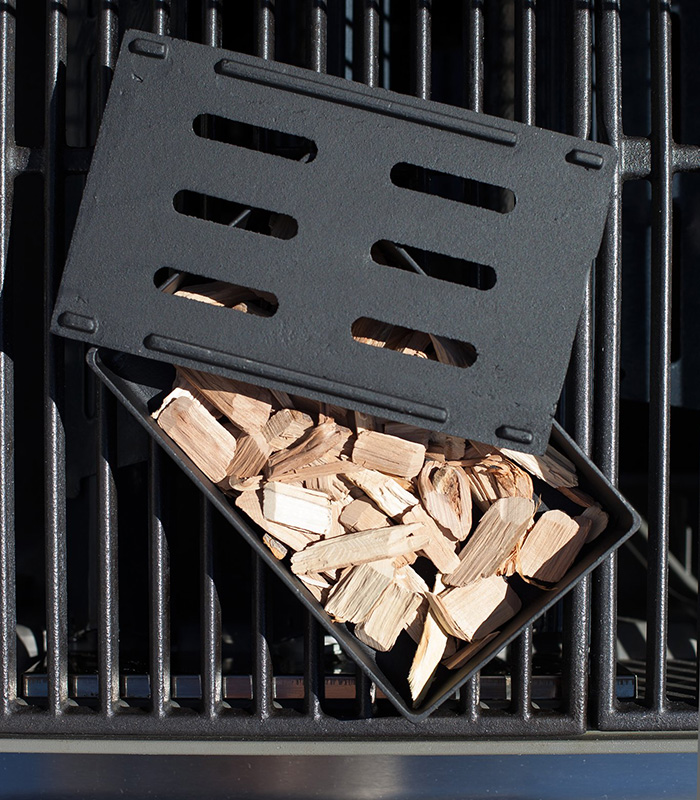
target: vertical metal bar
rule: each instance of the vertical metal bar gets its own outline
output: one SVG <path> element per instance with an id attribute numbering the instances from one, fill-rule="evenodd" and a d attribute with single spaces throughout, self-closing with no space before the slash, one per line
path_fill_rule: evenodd
<path id="1" fill-rule="evenodd" d="M 98 426 L 97 488 L 98 514 L 98 662 L 100 711 L 107 716 L 113 715 L 119 707 L 119 630 L 118 567 L 118 534 L 116 506 L 116 488 L 113 471 L 116 439 L 116 399 L 102 384 L 98 384 L 97 398 Z"/>
<path id="2" fill-rule="evenodd" d="M 621 220 L 622 178 L 619 165 L 613 184 L 609 212 L 595 274 L 594 407 L 593 458 L 602 471 L 613 483 L 617 483 L 618 461 L 621 279 Z M 596 622 L 591 631 L 591 689 L 596 702 L 594 724 L 601 725 L 617 706 L 615 686 L 616 652 L 616 615 L 617 560 L 614 553 L 593 575 L 593 618 Z M 618 0 L 609 0 L 598 9 L 596 32 L 596 100 L 600 110 L 601 138 L 621 152 L 622 138 L 620 34 L 620 6 Z"/>
<path id="3" fill-rule="evenodd" d="M 201 594 L 202 624 L 202 711 L 207 717 L 214 718 L 220 711 L 222 699 L 221 630 L 221 610 L 214 578 L 213 509 L 208 500 L 202 496 L 200 516 Z"/>
<path id="4" fill-rule="evenodd" d="M 431 89 L 432 27 L 432 0 L 415 0 L 415 83 L 414 94 L 421 99 L 430 99 Z"/>
<path id="5" fill-rule="evenodd" d="M 220 47 L 222 42 L 222 27 L 223 21 L 222 17 L 223 13 L 222 4 L 221 0 L 207 0 L 203 5 L 203 42 L 211 46 Z"/>
<path id="6" fill-rule="evenodd" d="M 564 600 L 563 664 L 562 698 L 564 710 L 578 721 L 583 729 L 586 721 L 590 600 L 590 580 L 587 576 Z M 573 401 L 573 436 L 586 454 L 590 456 L 592 441 L 592 406 L 593 378 L 592 345 L 593 321 L 592 291 L 593 279 L 592 273 L 587 283 L 583 311 L 579 321 L 570 370 L 570 384 Z M 578 0 L 571 0 L 573 57 L 572 66 L 572 134 L 587 139 L 591 133 L 592 107 L 592 10 L 590 2 L 582 3 Z"/>
<path id="7" fill-rule="evenodd" d="M 355 705 L 356 711 L 357 718 L 370 718 L 372 715 L 372 683 L 370 679 L 362 670 L 358 668 L 355 675 L 355 683 L 356 701 Z"/>
<path id="8" fill-rule="evenodd" d="M 151 440 L 149 444 L 148 483 L 149 511 L 150 617 L 150 670 L 152 711 L 157 716 L 162 717 L 169 711 L 171 702 L 170 647 L 170 564 L 168 544 L 163 523 L 163 493 L 165 485 L 162 479 L 162 451 L 155 441 Z"/>
<path id="9" fill-rule="evenodd" d="M 170 0 L 154 0 L 153 5 L 153 29 L 156 34 L 162 35 L 166 35 L 170 32 L 171 12 L 171 4 Z"/>
<path id="10" fill-rule="evenodd" d="M 469 0 L 465 7 L 466 70 L 466 107 L 477 112 L 483 112 L 484 60 L 483 44 L 484 34 L 484 17 L 483 0 Z"/>
<path id="11" fill-rule="evenodd" d="M 264 562 L 253 550 L 252 555 L 252 575 L 253 635 L 254 639 L 252 651 L 253 695 L 253 712 L 261 721 L 270 716 L 272 708 L 273 688 L 272 666 L 269 646 L 267 638 L 266 575 Z"/>
<path id="12" fill-rule="evenodd" d="M 379 50 L 380 28 L 380 12 L 377 0 L 364 0 L 363 17 L 363 50 L 362 81 L 370 87 L 378 87 L 379 77 Z"/>
<path id="13" fill-rule="evenodd" d="M 269 59 L 275 59 L 275 0 L 256 0 L 257 10 L 256 18 L 257 40 L 257 55 L 262 58 Z"/>
<path id="14" fill-rule="evenodd" d="M 663 713 L 666 705 L 666 666 L 668 591 L 668 567 L 670 488 L 671 318 L 672 264 L 672 170 L 671 47 L 671 6 L 666 0 L 654 0 L 651 4 L 651 149 L 652 202 L 651 255 L 650 379 L 648 545 L 649 549 L 648 568 L 646 703 L 657 713 Z"/>
<path id="15" fill-rule="evenodd" d="M 527 124 L 535 125 L 535 0 L 516 0 L 515 15 L 515 119 Z M 512 710 L 523 719 L 528 719 L 532 714 L 531 693 L 532 663 L 532 626 L 529 626 L 519 638 L 511 645 L 512 671 Z"/>
<path id="16" fill-rule="evenodd" d="M 480 673 L 478 673 L 463 685 L 459 694 L 459 711 L 472 723 L 477 721 L 481 712 L 480 699 Z"/>
<path id="17" fill-rule="evenodd" d="M 324 693 L 323 634 L 317 621 L 310 613 L 306 611 L 306 625 L 304 641 L 304 652 L 305 656 L 304 671 L 304 709 L 306 714 L 316 720 L 322 716 L 322 704 Z"/>
<path id="18" fill-rule="evenodd" d="M 328 13 L 326 0 L 310 0 L 311 4 L 310 23 L 310 68 L 316 72 L 325 73 L 327 70 L 327 37 Z"/>
<path id="19" fill-rule="evenodd" d="M 0 227 L 0 382 L 0 717 L 10 714 L 14 708 L 17 694 L 16 655 L 15 529 L 14 522 L 14 457 L 13 362 L 7 350 L 7 333 L 5 329 L 5 308 L 6 296 L 5 283 L 15 174 L 13 160 L 14 132 L 15 36 L 15 1 L 4 4 L 0 12 Z"/>
<path id="20" fill-rule="evenodd" d="M 65 82 L 67 35 L 67 0 L 50 0 L 47 4 L 47 50 L 45 98 L 44 201 L 45 250 L 44 255 L 44 423 L 45 445 L 44 461 L 45 503 L 46 595 L 48 708 L 51 715 L 61 714 L 68 698 L 67 670 L 66 500 L 65 489 L 65 433 L 61 416 L 62 395 L 61 390 L 63 344 L 48 332 L 63 261 L 57 232 L 62 228 L 62 210 L 63 204 L 61 159 L 65 142 Z"/>

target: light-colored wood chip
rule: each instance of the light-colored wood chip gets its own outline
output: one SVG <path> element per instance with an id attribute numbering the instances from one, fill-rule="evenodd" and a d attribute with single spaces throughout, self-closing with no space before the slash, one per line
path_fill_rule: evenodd
<path id="1" fill-rule="evenodd" d="M 269 445 L 271 452 L 276 452 L 295 444 L 314 424 L 312 418 L 308 415 L 293 408 L 283 408 L 272 415 L 261 430 Z"/>
<path id="2" fill-rule="evenodd" d="M 340 501 L 331 501 L 331 527 L 325 538 L 332 538 L 338 536 L 344 535 L 346 532 L 339 520 L 340 515 L 344 507 L 344 503 Z"/>
<path id="3" fill-rule="evenodd" d="M 388 528 L 352 533 L 320 541 L 295 554 L 291 561 L 292 571 L 299 574 L 312 571 L 317 572 L 392 558 L 422 549 L 427 542 L 427 536 L 421 529 L 421 525 L 397 525 Z"/>
<path id="4" fill-rule="evenodd" d="M 375 471 L 362 468 L 356 472 L 348 473 L 348 479 L 365 493 L 385 514 L 394 519 L 398 519 L 411 507 L 418 503 L 418 498 L 406 490 L 395 480 L 391 477 Z"/>
<path id="5" fill-rule="evenodd" d="M 554 488 L 570 488 L 578 485 L 578 479 L 574 464 L 552 446 L 548 445 L 544 455 L 535 455 L 503 448 L 499 449 L 501 453 L 524 468 L 534 476 L 542 480 Z"/>
<path id="6" fill-rule="evenodd" d="M 403 516 L 401 520 L 404 524 L 415 523 L 422 523 L 430 537 L 428 544 L 424 547 L 421 553 L 431 560 L 440 573 L 452 573 L 460 564 L 460 560 L 455 551 L 455 541 L 448 539 L 433 519 L 422 506 L 418 505 L 408 510 Z"/>
<path id="7" fill-rule="evenodd" d="M 263 479 L 261 475 L 257 475 L 250 478 L 244 479 L 238 479 L 232 476 L 228 477 L 229 488 L 239 492 L 248 491 L 256 491 L 261 488 L 261 486 Z"/>
<path id="8" fill-rule="evenodd" d="M 467 537 L 472 527 L 472 501 L 468 482 L 463 470 L 459 467 L 428 460 L 420 473 L 417 483 L 423 505 L 436 522 L 454 538 L 461 541 Z"/>
<path id="9" fill-rule="evenodd" d="M 213 416 L 218 419 L 221 415 L 219 411 L 188 381 L 181 375 L 176 372 L 176 376 L 171 390 L 163 400 L 161 404 L 151 415 L 155 421 L 167 405 L 178 397 L 189 397 L 198 402 Z M 232 432 L 235 438 L 235 433 Z"/>
<path id="10" fill-rule="evenodd" d="M 265 531 L 292 550 L 301 550 L 320 538 L 318 534 L 314 534 L 294 529 L 287 526 L 278 524 L 266 519 L 262 512 L 262 490 L 256 491 L 245 491 L 236 498 L 235 505 L 248 516 Z"/>
<path id="11" fill-rule="evenodd" d="M 364 431 L 372 431 L 381 430 L 381 424 L 377 418 L 373 415 L 364 413 L 357 410 L 353 412 L 353 421 L 355 433 L 358 435 Z"/>
<path id="12" fill-rule="evenodd" d="M 375 504 L 366 497 L 362 497 L 354 500 L 344 507 L 340 515 L 340 522 L 347 531 L 353 532 L 387 527 L 391 524 L 389 517 L 379 510 Z"/>
<path id="13" fill-rule="evenodd" d="M 478 579 L 463 587 L 447 589 L 438 595 L 429 595 L 431 609 L 447 633 L 464 640 L 469 641 L 481 639 L 499 627 L 520 610 L 521 602 L 517 594 L 501 576 L 493 576 Z"/>
<path id="14" fill-rule="evenodd" d="M 268 390 L 239 381 L 213 374 L 178 366 L 178 371 L 210 402 L 237 427 L 248 433 L 259 430 L 268 422 L 272 408 L 272 395 Z"/>
<path id="15" fill-rule="evenodd" d="M 288 553 L 288 548 L 283 544 L 268 533 L 264 533 L 263 537 L 263 541 L 268 547 L 276 558 L 280 560 L 284 559 Z"/>
<path id="16" fill-rule="evenodd" d="M 445 582 L 452 586 L 463 586 L 478 579 L 492 577 L 508 557 L 517 543 L 529 528 L 535 511 L 535 505 L 532 500 L 520 497 L 499 498 L 486 512 L 477 527 L 460 552 L 460 565 L 451 573 L 445 577 Z"/>
<path id="17" fill-rule="evenodd" d="M 412 699 L 416 705 L 422 700 L 433 678 L 443 656 L 448 640 L 448 635 L 443 629 L 432 612 L 428 609 L 418 646 L 409 673 L 408 680 Z"/>
<path id="18" fill-rule="evenodd" d="M 589 520 L 591 525 L 588 535 L 586 539 L 586 543 L 592 542 L 607 528 L 609 521 L 609 515 L 602 508 L 599 504 L 596 503 L 584 509 L 583 513 L 574 518 L 579 522 L 584 519 Z"/>
<path id="19" fill-rule="evenodd" d="M 358 465 L 348 461 L 344 461 L 332 456 L 329 462 L 325 463 L 325 457 L 323 457 L 312 464 L 293 471 L 281 474 L 275 476 L 275 481 L 286 483 L 299 483 L 322 477 L 348 475 L 361 469 Z"/>
<path id="20" fill-rule="evenodd" d="M 452 670 L 461 668 L 472 658 L 476 655 L 491 641 L 501 632 L 499 631 L 494 631 L 483 638 L 469 643 L 446 658 L 442 662 L 445 667 Z"/>
<path id="21" fill-rule="evenodd" d="M 331 583 L 323 575 L 314 573 L 307 574 L 298 576 L 309 591 L 319 603 L 325 604 L 331 589 Z"/>
<path id="22" fill-rule="evenodd" d="M 463 468 L 468 480 L 474 502 L 483 513 L 498 499 L 502 497 L 517 496 L 531 498 L 533 494 L 533 488 L 532 479 L 528 473 L 509 459 L 499 454 L 495 454 L 478 460 L 474 463 L 467 461 L 462 462 Z"/>
<path id="23" fill-rule="evenodd" d="M 266 292 L 254 290 L 220 281 L 212 281 L 204 284 L 191 285 L 175 291 L 173 295 L 222 307 L 232 308 L 255 300 L 276 303 L 275 295 Z"/>
<path id="24" fill-rule="evenodd" d="M 328 534 L 331 529 L 332 520 L 330 499 L 324 494 L 291 484 L 285 484 L 272 481 L 263 485 L 263 513 L 265 518 L 273 522 L 306 531 L 323 535 Z"/>
<path id="25" fill-rule="evenodd" d="M 420 471 L 423 465 L 426 450 L 424 445 L 404 439 L 375 431 L 362 431 L 356 439 L 352 452 L 352 461 L 361 466 L 394 476 L 399 476 L 407 479 L 416 476 Z"/>
<path id="26" fill-rule="evenodd" d="M 393 582 L 394 570 L 390 560 L 380 560 L 349 568 L 343 572 L 338 582 L 329 593 L 325 608 L 328 614 L 337 622 L 349 621 L 359 624 L 367 617 L 379 600 L 385 590 Z"/>
<path id="27" fill-rule="evenodd" d="M 423 596 L 420 605 L 405 627 L 405 631 L 417 645 L 420 641 L 425 621 L 428 613 L 429 603 L 427 596 Z"/>
<path id="28" fill-rule="evenodd" d="M 423 595 L 418 593 L 395 581 L 387 587 L 374 607 L 365 620 L 355 627 L 355 635 L 363 642 L 374 649 L 383 652 L 390 650 L 394 645 L 398 637 L 415 614 L 423 599 Z M 410 566 L 403 568 L 410 571 Z"/>
<path id="29" fill-rule="evenodd" d="M 270 392 L 273 398 L 273 407 L 280 409 L 286 408 L 290 409 L 294 409 L 294 404 L 289 394 L 282 390 L 274 389 L 270 389 Z"/>
<path id="30" fill-rule="evenodd" d="M 585 508 L 596 505 L 599 505 L 591 496 L 584 492 L 578 487 L 558 487 L 559 492 L 577 505 Z"/>
<path id="31" fill-rule="evenodd" d="M 304 437 L 291 447 L 272 454 L 268 461 L 268 478 L 274 479 L 279 475 L 299 470 L 304 467 L 308 466 L 326 454 L 332 452 L 346 441 L 346 431 L 331 420 L 327 420 L 320 425 L 310 430 Z"/>
<path id="32" fill-rule="evenodd" d="M 190 396 L 179 396 L 172 400 L 159 414 L 157 424 L 190 458 L 203 473 L 212 481 L 217 483 L 225 478 L 230 464 L 236 453 L 236 441 L 201 404 Z"/>
<path id="33" fill-rule="evenodd" d="M 384 433 L 388 435 L 404 439 L 427 447 L 430 440 L 430 432 L 423 428 L 410 424 L 394 422 L 386 422 L 384 425 Z"/>
<path id="34" fill-rule="evenodd" d="M 563 511 L 557 510 L 550 510 L 541 515 L 520 546 L 517 560 L 519 573 L 524 577 L 543 583 L 555 583 L 562 578 L 568 570 L 585 541 L 591 524 L 580 524 Z"/>
<path id="35" fill-rule="evenodd" d="M 228 476 L 231 488 L 238 488 L 230 482 L 233 477 L 236 484 L 243 480 L 251 478 L 259 474 L 262 470 L 271 452 L 270 446 L 260 430 L 249 434 L 244 434 L 238 439 L 236 453 L 229 467 Z"/>

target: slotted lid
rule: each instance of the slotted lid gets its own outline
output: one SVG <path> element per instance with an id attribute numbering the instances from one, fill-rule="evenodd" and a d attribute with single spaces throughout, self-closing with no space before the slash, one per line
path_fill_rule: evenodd
<path id="1" fill-rule="evenodd" d="M 532 452 L 544 451 L 569 358 L 590 266 L 600 244 L 617 155 L 611 147 L 194 43 L 132 31 L 124 37 L 52 322 L 52 331 L 97 345 L 213 371 L 397 420 Z M 200 276 L 267 293 L 265 317 L 175 297 L 164 273 Z M 365 319 L 434 336 L 443 347 L 470 354 L 466 369 L 355 341 Z M 430 275 L 378 263 L 387 259 L 408 268 L 421 251 L 429 253 Z"/>

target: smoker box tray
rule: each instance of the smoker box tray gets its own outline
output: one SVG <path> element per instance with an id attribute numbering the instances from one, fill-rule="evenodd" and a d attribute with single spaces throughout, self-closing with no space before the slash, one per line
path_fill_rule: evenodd
<path id="1" fill-rule="evenodd" d="M 582 488 L 596 499 L 610 515 L 609 527 L 592 543 L 584 547 L 575 564 L 553 590 L 547 592 L 531 589 L 528 597 L 523 597 L 523 608 L 489 644 L 458 671 L 440 673 L 424 701 L 416 709 L 411 706 L 407 680 L 411 648 L 404 633 L 390 653 L 377 653 L 360 642 L 346 624 L 333 623 L 323 608 L 284 563 L 277 560 L 263 543 L 258 527 L 236 509 L 216 485 L 212 483 L 158 426 L 151 416 L 173 384 L 174 369 L 165 363 L 104 349 L 91 348 L 87 358 L 90 366 L 107 386 L 177 463 L 273 571 L 385 694 L 408 719 L 418 721 L 429 714 L 496 654 L 521 633 L 523 629 L 553 605 L 584 576 L 596 567 L 637 529 L 640 518 L 620 494 L 590 461 L 555 421 L 550 442 L 575 464 Z"/>
<path id="2" fill-rule="evenodd" d="M 544 451 L 570 355 L 590 266 L 601 240 L 616 159 L 615 150 L 601 144 L 199 44 L 133 31 L 125 34 L 52 321 L 52 332 L 122 351 L 212 371 L 400 421 L 537 453 Z M 466 370 L 358 343 L 350 336 L 353 322 L 364 317 L 469 343 L 477 350 L 476 362 Z M 158 290 L 153 278 L 163 267 L 274 293 L 280 305 L 273 317 L 262 318 L 173 297 Z M 482 264 L 495 269 L 495 286 L 483 290 L 376 264 L 369 254 L 374 243 L 384 240 Z M 183 190 L 288 215 L 297 220 L 298 234 L 287 241 L 177 213 L 173 198 Z M 395 186 L 391 170 L 400 163 L 512 190 L 515 206 L 507 214 Z M 316 156 L 306 164 L 195 135 L 193 122 L 204 114 L 306 138 L 316 144 Z"/>

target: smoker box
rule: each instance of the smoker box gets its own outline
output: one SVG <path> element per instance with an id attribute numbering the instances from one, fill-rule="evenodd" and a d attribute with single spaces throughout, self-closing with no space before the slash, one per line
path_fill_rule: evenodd
<path id="1" fill-rule="evenodd" d="M 244 538 L 279 578 L 339 642 L 342 647 L 407 718 L 416 722 L 426 717 L 444 700 L 451 695 L 487 662 L 520 634 L 530 624 L 558 601 L 575 583 L 602 563 L 605 558 L 638 528 L 640 519 L 620 494 L 586 457 L 560 426 L 555 423 L 550 442 L 576 465 L 582 489 L 596 498 L 610 516 L 609 526 L 596 540 L 585 546 L 564 578 L 550 592 L 533 589 L 524 597 L 522 610 L 504 626 L 498 635 L 460 669 L 452 672 L 441 667 L 433 686 L 419 706 L 413 708 L 408 692 L 407 675 L 411 657 L 405 632 L 390 653 L 378 653 L 362 644 L 345 624 L 333 623 L 325 610 L 286 565 L 276 559 L 263 543 L 258 527 L 234 508 L 221 490 L 206 477 L 171 439 L 158 427 L 151 414 L 170 390 L 174 376 L 174 369 L 167 364 L 105 349 L 91 349 L 88 356 L 90 366 L 117 397 L 189 476 L 218 510 Z"/>

